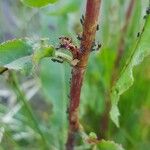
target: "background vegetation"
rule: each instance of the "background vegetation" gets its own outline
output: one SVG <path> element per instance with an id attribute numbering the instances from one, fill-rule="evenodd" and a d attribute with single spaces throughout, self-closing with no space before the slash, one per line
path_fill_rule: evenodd
<path id="1" fill-rule="evenodd" d="M 148 5 L 148 1 L 139 0 L 135 1 L 131 15 L 128 22 L 126 22 L 126 14 L 131 0 L 103 0 L 101 8 L 100 30 L 98 31 L 96 39 L 102 43 L 102 47 L 100 51 L 94 52 L 91 55 L 82 91 L 80 110 L 80 120 L 85 129 L 86 133 L 95 132 L 99 138 L 104 138 L 108 140 L 112 140 L 123 145 L 126 150 L 144 150 L 149 149 L 150 145 L 150 66 L 150 57 L 148 56 L 139 66 L 134 69 L 134 85 L 120 97 L 119 105 L 120 115 L 120 129 L 113 124 L 108 115 L 109 92 L 113 81 L 118 78 L 122 68 L 130 55 L 134 44 L 137 38 L 137 34 L 141 31 L 144 21 L 143 16 Z M 71 67 L 65 63 L 61 65 L 58 63 L 54 63 L 45 57 L 37 68 L 38 74 L 32 73 L 26 77 L 26 72 L 17 72 L 16 74 L 7 72 L 0 76 L 0 149 L 5 150 L 10 149 L 14 150 L 25 149 L 42 149 L 43 141 L 49 144 L 51 150 L 64 149 L 65 144 L 67 137 L 67 116 L 66 112 L 69 101 L 68 98 L 70 84 L 69 83 L 70 73 Z M 63 35 L 72 37 L 74 42 L 78 44 L 78 41 L 75 36 L 82 31 L 80 20 L 81 15 L 84 14 L 86 1 L 75 0 L 61 0 L 54 5 L 50 5 L 41 9 L 34 8 L 30 8 L 24 5 L 18 0 L 0 0 L 0 43 L 10 39 L 24 37 L 31 37 L 35 39 L 42 37 L 46 37 L 50 38 L 49 42 L 57 46 L 58 44 L 58 37 Z M 123 46 L 124 52 L 114 77 L 114 64 L 118 52 L 120 41 L 122 37 L 124 41 Z M 19 93 L 11 77 L 19 79 L 21 89 L 24 91 L 25 96 L 21 90 Z M 81 139 L 78 139 L 78 143 L 75 149 L 88 149 L 87 145 L 83 143 Z M 25 106 L 21 104 L 26 100 L 25 95 L 29 100 Z M 123 26 L 127 23 L 126 31 L 123 33 Z M 35 115 L 37 120 L 32 119 Z M 28 104 L 31 104 L 31 109 Z M 27 111 L 27 108 L 32 111 Z"/>

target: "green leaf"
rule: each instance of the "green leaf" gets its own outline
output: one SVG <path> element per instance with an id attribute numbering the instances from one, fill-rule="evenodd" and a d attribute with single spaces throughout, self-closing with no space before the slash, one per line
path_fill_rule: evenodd
<path id="1" fill-rule="evenodd" d="M 26 5 L 32 7 L 42 7 L 47 5 L 50 4 L 57 2 L 59 0 L 20 0 Z"/>
<path id="2" fill-rule="evenodd" d="M 40 45 L 42 46 L 38 48 L 40 49 L 37 49 L 34 53 L 32 58 L 35 63 L 39 63 L 39 62 L 42 58 L 54 56 L 55 51 L 54 53 L 54 47 L 50 45 Z"/>
<path id="3" fill-rule="evenodd" d="M 52 108 L 53 113 L 51 115 L 51 125 L 52 127 L 50 131 L 54 136 L 52 139 L 55 144 L 56 146 L 57 144 L 57 149 L 65 149 L 62 147 L 66 144 L 64 144 L 66 141 L 66 124 L 67 126 L 66 118 L 67 120 L 66 112 L 65 112 L 67 108 L 66 109 L 67 103 L 67 94 L 66 96 L 67 90 L 67 82 L 66 82 L 69 77 L 70 68 L 69 68 L 66 66 L 61 65 L 57 63 L 50 63 L 48 59 L 46 59 L 42 61 L 40 65 L 40 78 L 43 91 L 43 93 L 46 97 L 52 104 L 53 106 L 53 110 Z"/>
<path id="4" fill-rule="evenodd" d="M 40 60 L 46 57 L 50 57 L 54 56 L 55 52 L 53 51 L 55 50 L 53 46 L 49 45 L 46 43 L 41 42 L 40 40 L 38 41 L 34 41 L 30 39 L 14 39 L 16 40 L 11 40 L 0 44 L 0 73 L 2 73 L 6 70 L 4 69 L 21 70 L 22 70 L 28 73 L 30 70 L 31 72 L 32 67 L 40 62 Z"/>
<path id="5" fill-rule="evenodd" d="M 108 141 L 102 140 L 102 142 L 101 140 L 99 144 L 97 144 L 97 148 L 100 150 L 124 150 L 121 145 L 118 144 L 112 141 Z"/>
<path id="6" fill-rule="evenodd" d="M 31 56 L 25 56 L 27 57 L 23 57 L 18 59 L 14 61 L 9 64 L 8 64 L 3 67 L 13 70 L 20 71 L 21 70 L 26 72 L 27 74 L 30 70 L 31 71 L 33 65 L 32 64 L 32 60 Z"/>
<path id="7" fill-rule="evenodd" d="M 92 132 L 90 132 L 89 137 L 89 138 L 93 139 L 97 139 L 97 137 L 96 133 Z"/>
<path id="8" fill-rule="evenodd" d="M 32 48 L 28 41 L 29 40 L 23 39 L 14 39 L 16 40 L 11 40 L 3 43 L 1 44 L 0 45 L 0 66 L 3 66 L 8 64 L 16 60 L 17 59 L 27 56 L 31 55 L 32 53 Z"/>
<path id="9" fill-rule="evenodd" d="M 6 68 L 15 70 L 19 70 L 32 68 L 31 55 L 33 52 L 33 51 L 32 47 L 27 39 L 15 39 L 13 40 L 12 40 L 5 42 L 1 44 L 0 45 L 0 68 Z"/>
<path id="10" fill-rule="evenodd" d="M 127 62 L 121 73 L 120 77 L 115 84 L 112 89 L 111 95 L 112 107 L 110 113 L 111 118 L 114 123 L 115 123 L 118 128 L 119 126 L 119 120 L 118 118 L 120 114 L 117 106 L 118 104 L 119 99 L 121 94 L 122 94 L 131 87 L 134 81 L 133 72 L 133 68 L 142 62 L 145 57 L 149 55 L 150 55 L 150 19 L 150 15 L 149 17 L 148 15 L 146 20 L 140 36 L 135 45 L 134 44 L 133 52 L 131 56 Z"/>

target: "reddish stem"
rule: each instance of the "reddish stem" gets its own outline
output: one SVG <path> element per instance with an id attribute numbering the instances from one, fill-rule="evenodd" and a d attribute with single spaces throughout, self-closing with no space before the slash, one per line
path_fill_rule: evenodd
<path id="1" fill-rule="evenodd" d="M 68 139 L 66 145 L 66 149 L 68 150 L 72 150 L 74 149 L 75 139 L 75 135 L 79 130 L 80 127 L 79 122 L 78 112 L 80 101 L 80 96 L 83 79 L 86 68 L 88 61 L 89 56 L 91 51 L 92 44 L 95 39 L 96 30 L 97 26 L 100 9 L 101 0 L 87 0 L 86 10 L 85 19 L 83 26 L 83 32 L 80 49 L 81 52 L 77 59 L 81 60 L 80 61 L 77 65 L 78 66 L 73 67 L 72 72 L 72 76 L 70 93 L 70 97 L 69 116 L 69 126 Z"/>
<path id="2" fill-rule="evenodd" d="M 124 39 L 125 34 L 123 33 L 126 33 L 127 29 L 132 13 L 135 1 L 136 0 L 130 0 L 130 2 L 126 12 L 125 22 L 124 25 L 122 29 L 121 36 L 118 47 L 117 55 L 114 66 L 112 73 L 111 86 L 116 79 L 118 72 L 119 65 L 124 51 L 125 40 Z M 100 125 L 101 137 L 99 138 L 106 138 L 109 125 L 109 113 L 111 105 L 110 97 L 109 93 L 111 92 L 109 91 L 106 92 L 105 101 L 105 110 L 100 119 Z"/>

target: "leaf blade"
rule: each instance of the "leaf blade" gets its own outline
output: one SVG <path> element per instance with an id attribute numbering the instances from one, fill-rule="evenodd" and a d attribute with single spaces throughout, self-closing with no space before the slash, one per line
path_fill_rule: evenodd
<path id="1" fill-rule="evenodd" d="M 41 59 L 45 58 L 46 57 L 53 57 L 55 54 L 55 49 L 53 46 L 46 43 L 40 42 L 44 39 L 41 39 L 37 41 L 33 39 L 25 38 L 23 39 L 16 39 L 10 40 L 0 44 L 0 74 L 9 69 L 19 71 L 23 71 L 23 72 L 28 74 L 32 69 L 33 67 L 34 66 L 40 63 Z"/>
<path id="2" fill-rule="evenodd" d="M 144 25 L 141 35 L 136 43 L 135 48 L 134 46 L 133 52 L 131 56 L 127 62 L 122 72 L 120 77 L 115 84 L 112 89 L 111 95 L 112 107 L 110 112 L 110 116 L 112 120 L 116 125 L 118 128 L 119 126 L 119 119 L 118 119 L 120 115 L 119 110 L 117 106 L 119 101 L 120 95 L 121 95 L 131 87 L 134 81 L 133 72 L 133 68 L 142 62 L 144 58 L 150 55 L 150 45 L 149 41 L 150 37 L 150 30 L 149 32 L 150 24 L 150 16 L 147 16 L 147 18 Z"/>
<path id="3" fill-rule="evenodd" d="M 21 0 L 24 4 L 30 7 L 41 7 L 45 6 L 49 4 L 52 4 L 58 1 L 59 0 L 43 0 L 45 1 L 41 0 L 35 0 L 37 1 L 33 0 Z"/>
<path id="4" fill-rule="evenodd" d="M 13 39 L 15 40 L 10 40 L 1 44 L 0 45 L 0 66 L 3 66 L 12 62 L 13 61 L 14 61 L 19 58 L 31 55 L 33 51 L 32 48 L 32 47 L 29 43 L 27 39 Z"/>
<path id="5" fill-rule="evenodd" d="M 102 140 L 97 146 L 99 150 L 124 150 L 122 146 L 121 145 L 116 143 L 112 141 L 108 141 Z"/>

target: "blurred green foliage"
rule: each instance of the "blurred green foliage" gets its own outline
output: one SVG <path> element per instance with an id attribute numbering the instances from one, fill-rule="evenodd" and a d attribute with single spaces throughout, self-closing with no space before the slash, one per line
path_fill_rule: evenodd
<path id="1" fill-rule="evenodd" d="M 150 57 L 147 57 L 142 64 L 134 69 L 134 73 L 135 81 L 133 86 L 126 92 L 122 95 L 119 102 L 120 115 L 120 128 L 116 128 L 114 124 L 110 120 L 108 115 L 105 117 L 109 119 L 107 129 L 104 134 L 101 125 L 103 124 L 102 117 L 104 116 L 111 86 L 112 73 L 117 53 L 120 36 L 124 34 L 125 50 L 118 69 L 120 71 L 115 78 L 118 78 L 122 68 L 130 55 L 133 45 L 137 39 L 137 34 L 142 28 L 144 22 L 143 18 L 146 9 L 148 5 L 148 1 L 139 0 L 135 2 L 131 18 L 128 23 L 126 33 L 123 33 L 121 31 L 125 22 L 125 16 L 130 0 L 103 0 L 101 8 L 100 25 L 100 31 L 98 31 L 96 40 L 101 42 L 103 46 L 99 52 L 92 52 L 83 85 L 81 98 L 80 113 L 80 120 L 84 128 L 87 133 L 94 132 L 99 137 L 103 137 L 107 140 L 112 140 L 123 145 L 126 150 L 142 150 L 149 149 L 150 145 L 150 66 Z M 18 0 L 0 0 L 0 43 L 10 39 L 24 37 L 34 37 L 32 38 L 46 37 L 50 38 L 49 43 L 58 46 L 58 36 L 66 35 L 72 37 L 75 43 L 79 44 L 76 38 L 77 33 L 82 32 L 82 28 L 79 21 L 81 16 L 85 11 L 85 1 L 75 0 L 60 0 L 55 4 L 46 6 L 41 9 L 37 8 L 30 8 L 24 5 Z M 37 74 L 34 73 L 27 77 L 19 73 L 16 74 L 19 81 L 27 96 L 36 87 L 40 88 L 30 100 L 29 103 L 32 107 L 32 110 L 36 116 L 39 127 L 52 150 L 64 149 L 67 136 L 67 116 L 66 112 L 69 101 L 68 97 L 70 85 L 69 82 L 71 75 L 70 71 L 71 69 L 68 64 L 60 64 L 51 62 L 47 57 L 36 68 Z M 0 149 L 4 150 L 9 149 L 16 150 L 23 149 L 28 149 L 33 150 L 38 149 L 42 149 L 41 139 L 40 135 L 32 124 L 29 114 L 24 111 L 25 109 L 19 102 L 20 97 L 17 95 L 15 102 L 11 102 L 16 92 L 8 73 L 0 77 L 0 93 L 2 93 L 2 89 L 6 89 L 11 93 L 10 98 L 7 95 L 4 99 L 0 94 Z M 80 139 L 79 140 L 76 149 L 88 149 Z M 33 80 L 35 86 L 27 88 L 30 90 L 25 90 L 24 86 L 25 82 L 29 84 Z M 16 106 L 21 107 L 18 111 Z"/>

